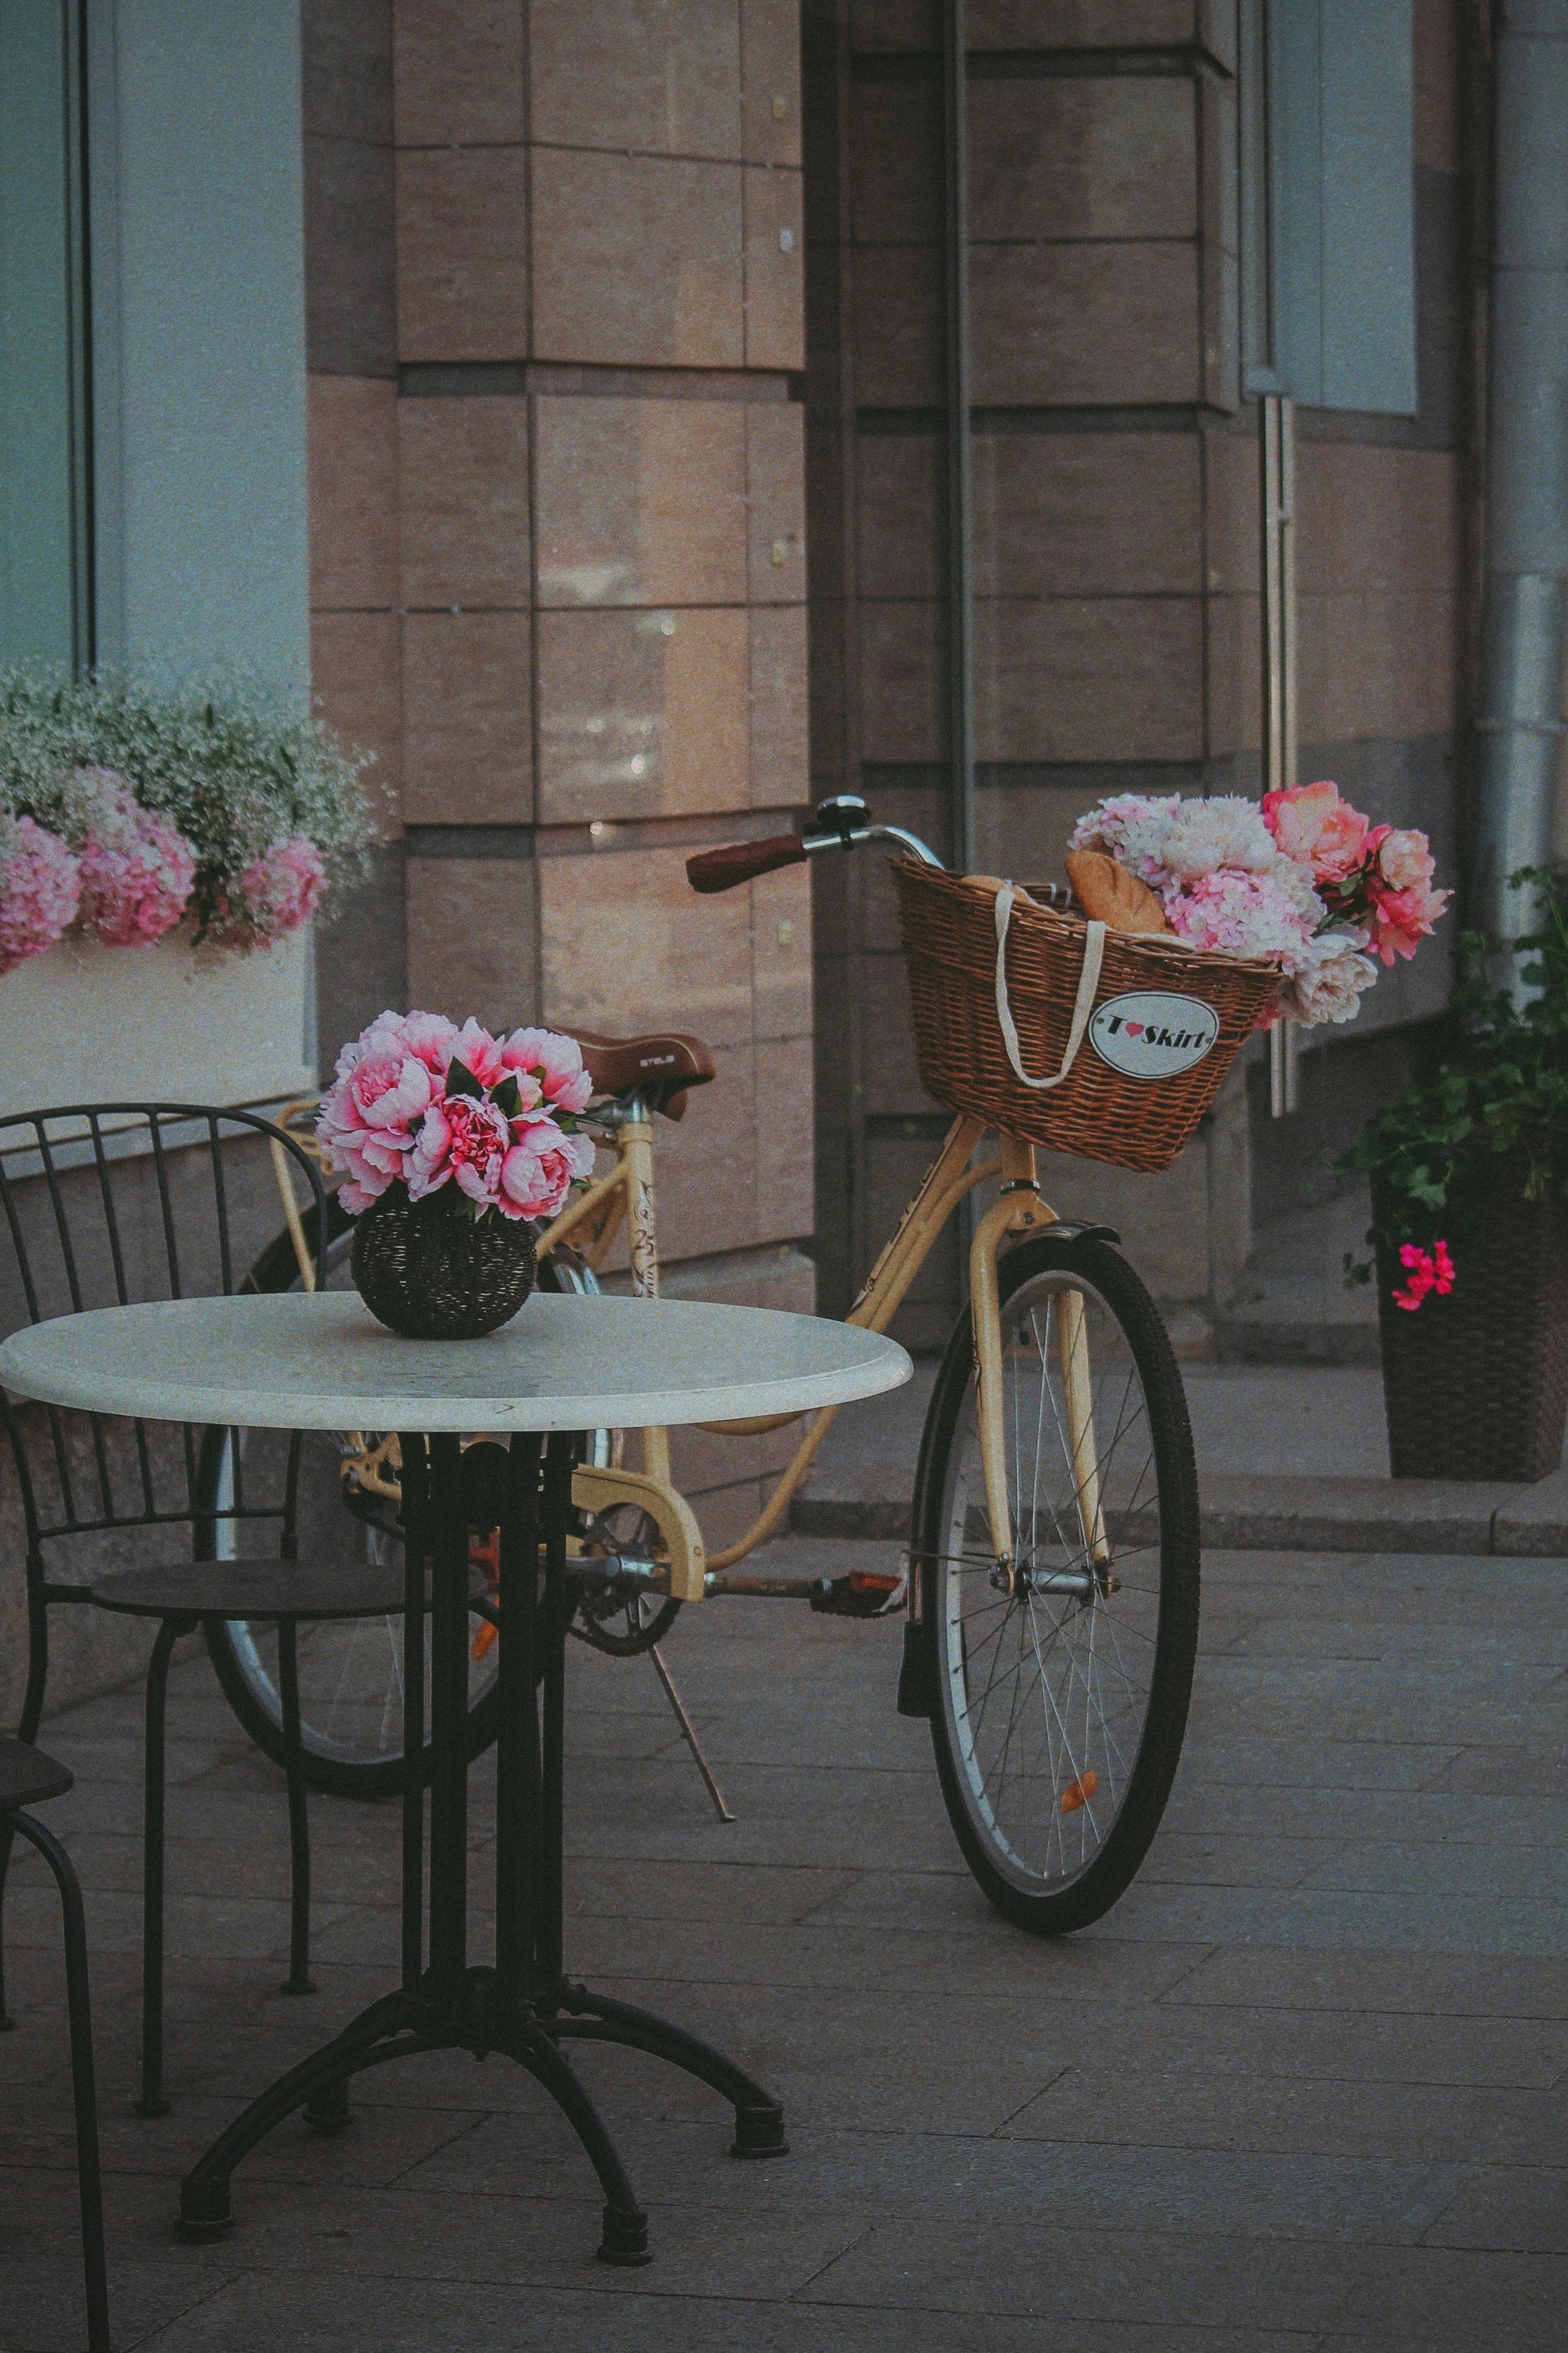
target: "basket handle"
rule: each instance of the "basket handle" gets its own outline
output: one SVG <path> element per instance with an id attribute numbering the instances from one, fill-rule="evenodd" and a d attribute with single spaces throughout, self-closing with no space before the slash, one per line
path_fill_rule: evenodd
<path id="1" fill-rule="evenodd" d="M 995 897 L 994 918 L 997 939 L 995 997 L 998 1018 L 1008 1059 L 1016 1076 L 1026 1087 L 1041 1092 L 1060 1084 L 1069 1074 L 1087 1029 L 1100 973 L 1107 926 L 1102 921 L 1091 920 L 1087 924 L 1083 962 L 1068 1036 L 1059 1069 L 1054 1073 L 1031 1078 L 1023 1068 L 1016 1028 L 1011 1013 L 1005 966 L 1007 936 L 1016 886 L 1006 881 Z"/>

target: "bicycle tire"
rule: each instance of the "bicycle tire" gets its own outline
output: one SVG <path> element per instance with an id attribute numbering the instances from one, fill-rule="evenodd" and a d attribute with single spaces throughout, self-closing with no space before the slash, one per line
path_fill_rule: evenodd
<path id="1" fill-rule="evenodd" d="M 1014 1924 L 1040 1936 L 1069 1933 L 1101 1918 L 1130 1884 L 1159 1826 L 1181 1754 L 1198 1637 L 1200 1565 L 1198 1500 L 1191 1433 L 1179 1370 L 1156 1307 L 1131 1267 L 1104 1240 L 1044 1236 L 1018 1244 L 998 1268 L 1005 1341 L 1004 1409 L 1011 1409 L 1011 1482 L 1020 1584 L 1001 1587 L 984 1504 L 974 1508 L 978 1467 L 973 1336 L 968 1311 L 958 1320 L 941 1366 L 922 1437 L 913 1514 L 921 1611 L 902 1701 L 931 1718 L 937 1768 L 951 1824 L 972 1874 L 992 1905 Z M 1046 1424 L 1053 1351 L 1066 1399 L 1062 1298 L 1074 1292 L 1083 1303 L 1080 1336 L 1094 1324 L 1104 1390 L 1093 1390 L 1103 1485 L 1100 1556 L 1110 1589 L 1075 1597 L 1043 1589 L 1047 1576 L 1094 1578 L 1096 1555 L 1062 1419 Z M 1020 1737 L 1019 1775 L 1032 1739 L 1039 1764 L 1032 1787 L 1010 1805 L 1005 1794 L 1016 1719 L 1026 1712 L 1038 1670 L 1040 1728 Z M 1122 1718 L 1143 1672 L 1133 1633 L 1150 1652 L 1135 1756 L 1124 1756 Z M 1028 1435 L 1019 1409 L 1031 1381 L 1040 1393 L 1032 1471 L 1025 1472 Z M 1145 1415 L 1152 1494 L 1142 1482 L 1134 1383 Z M 1108 1446 L 1100 1407 L 1115 1405 L 1114 1379 L 1124 1369 L 1124 1390 Z M 986 1729 L 987 1709 L 1010 1680 L 998 1767 L 999 1717 Z M 1003 1674 L 1016 1619 L 1017 1665 Z M 1068 1716 L 1056 1701 L 1056 1691 L 1071 1692 Z M 1042 1482 L 1056 1478 L 1061 1505 Z"/>
<path id="2" fill-rule="evenodd" d="M 204 1631 L 218 1683 L 245 1732 L 276 1764 L 283 1765 L 282 1732 L 278 1715 L 268 1706 L 258 1682 L 271 1688 L 258 1660 L 249 1663 L 244 1652 L 249 1636 L 240 1621 L 207 1621 Z M 402 1746 L 373 1758 L 325 1753 L 309 1720 L 307 1694 L 302 1748 L 302 1769 L 308 1787 L 323 1793 L 366 1801 L 401 1793 L 405 1779 Z M 291 1238 L 285 1228 L 260 1253 L 240 1288 L 261 1293 L 284 1293 L 299 1287 L 299 1266 Z M 226 1450 L 226 1431 L 206 1431 L 198 1465 L 196 1520 L 212 1530 Z M 494 1740 L 499 1721 L 499 1698 L 493 1678 L 469 1711 L 468 1756 L 474 1759 Z M 331 1194 L 325 1249 L 330 1258 L 340 1257 L 353 1231 L 353 1220 Z M 426 1744 L 422 1773 L 428 1779 L 430 1749 Z"/>

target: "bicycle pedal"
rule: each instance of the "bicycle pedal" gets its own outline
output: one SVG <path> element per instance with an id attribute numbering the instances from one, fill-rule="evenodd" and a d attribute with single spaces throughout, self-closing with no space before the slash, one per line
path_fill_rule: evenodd
<path id="1" fill-rule="evenodd" d="M 859 1619 L 868 1619 L 894 1613 L 905 1606 L 905 1580 L 902 1575 L 854 1571 L 841 1577 L 821 1579 L 810 1597 L 810 1608 L 814 1612 Z"/>

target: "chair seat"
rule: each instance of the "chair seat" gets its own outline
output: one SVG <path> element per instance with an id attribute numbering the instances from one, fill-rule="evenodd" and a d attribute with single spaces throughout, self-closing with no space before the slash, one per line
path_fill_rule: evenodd
<path id="1" fill-rule="evenodd" d="M 400 1614 L 404 1606 L 403 1571 L 351 1560 L 293 1562 L 266 1559 L 187 1562 L 121 1571 L 93 1581 L 89 1590 L 93 1604 L 112 1611 L 144 1617 L 184 1615 L 220 1619 L 321 1620 Z"/>
<path id="2" fill-rule="evenodd" d="M 14 1810 L 65 1794 L 72 1788 L 74 1777 L 68 1769 L 26 1743 L 0 1736 L 0 1811 Z"/>

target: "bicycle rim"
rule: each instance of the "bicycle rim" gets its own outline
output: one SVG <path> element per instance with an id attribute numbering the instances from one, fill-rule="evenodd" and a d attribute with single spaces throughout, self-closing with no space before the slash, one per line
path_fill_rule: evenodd
<path id="1" fill-rule="evenodd" d="M 934 1397 L 921 1527 L 926 1635 L 932 1647 L 936 1705 L 931 1726 L 950 1817 L 974 1874 L 999 1909 L 1042 1934 L 1088 1924 L 1121 1894 L 1154 1833 L 1180 1752 L 1196 1641 L 1198 1563 L 1195 1480 L 1181 1382 L 1156 1311 L 1124 1261 L 1100 1242 L 1054 1243 L 1047 1238 L 1013 1251 L 1003 1264 L 1003 1395 L 1007 1485 L 1016 1554 L 1011 1571 L 999 1566 L 985 1503 L 968 1317 L 956 1334 Z"/>

